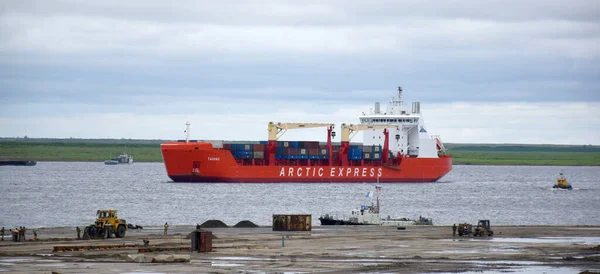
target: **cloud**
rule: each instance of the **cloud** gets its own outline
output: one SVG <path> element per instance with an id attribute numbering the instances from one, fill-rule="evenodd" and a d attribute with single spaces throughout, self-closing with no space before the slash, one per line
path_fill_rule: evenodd
<path id="1" fill-rule="evenodd" d="M 11 118 L 0 119 L 0 136 L 12 136 L 13 131 L 31 137 L 123 138 L 144 139 L 184 139 L 183 131 L 185 122 L 189 120 L 192 124 L 191 138 L 206 140 L 239 140 L 249 141 L 267 140 L 266 124 L 271 121 L 292 122 L 311 122 L 334 123 L 337 131 L 342 123 L 356 123 L 361 112 L 368 112 L 369 105 L 340 105 L 330 106 L 329 111 L 316 112 L 311 109 L 325 110 L 324 106 L 314 103 L 312 108 L 305 105 L 291 106 L 287 108 L 269 108 L 269 104 L 246 105 L 233 102 L 229 107 L 235 111 L 200 106 L 186 114 L 165 113 L 140 115 L 131 112 L 109 113 L 97 112 L 49 117 Z M 600 103 L 473 103 L 463 102 L 461 103 L 422 105 L 425 121 L 430 134 L 441 135 L 443 141 L 457 143 L 521 143 L 570 144 L 599 144 L 600 136 Z M 326 141 L 325 129 L 310 129 L 308 130 L 290 130 L 283 136 L 283 140 L 313 140 Z M 358 134 L 354 140 L 358 141 L 362 140 L 362 135 Z"/>
<path id="2" fill-rule="evenodd" d="M 199 121 L 226 120 L 237 115 L 262 121 L 259 125 L 245 120 L 246 131 L 251 132 L 275 113 L 313 119 L 346 119 L 361 112 L 355 107 L 386 98 L 399 86 L 405 87 L 405 101 L 420 101 L 427 105 L 440 105 L 442 122 L 463 103 L 480 113 L 493 112 L 488 115 L 477 114 L 468 124 L 453 124 L 452 128 L 442 128 L 453 140 L 514 140 L 515 130 L 528 141 L 541 140 L 535 131 L 546 130 L 541 123 L 528 119 L 547 119 L 536 114 L 547 112 L 541 108 L 531 113 L 521 109 L 512 109 L 519 121 L 529 121 L 528 125 L 499 123 L 482 130 L 477 123 L 479 116 L 496 121 L 511 106 L 558 106 L 585 104 L 585 109 L 593 109 L 600 100 L 600 8 L 595 1 L 496 1 L 379 1 L 375 3 L 360 1 L 273 1 L 261 0 L 239 1 L 180 1 L 176 4 L 162 1 L 40 1 L 25 0 L 0 2 L 0 119 L 14 131 L 3 129 L 5 135 L 23 135 L 22 123 L 34 135 L 76 134 L 66 127 L 59 132 L 47 124 L 88 124 L 79 120 L 84 112 L 87 120 L 98 122 L 102 137 L 111 132 L 137 136 L 137 132 L 168 138 L 171 124 L 195 116 Z M 129 128 L 142 127 L 149 120 L 162 122 L 167 131 L 158 133 L 143 129 L 130 133 Z M 344 108 L 352 109 L 355 114 L 334 118 L 335 112 Z M 135 121 L 125 127 L 103 121 L 122 120 Z M 556 142 L 577 142 L 576 137 L 558 136 Z M 581 127 L 585 140 L 597 135 Z M 569 116 L 586 114 L 575 110 Z M 238 126 L 233 122 L 220 129 Z"/>

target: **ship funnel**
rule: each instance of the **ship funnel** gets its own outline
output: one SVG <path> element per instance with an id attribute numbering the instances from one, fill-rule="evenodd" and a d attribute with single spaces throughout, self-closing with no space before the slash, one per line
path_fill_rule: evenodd
<path id="1" fill-rule="evenodd" d="M 375 102 L 374 109 L 375 114 L 380 114 L 380 102 Z"/>
<path id="2" fill-rule="evenodd" d="M 420 113 L 420 102 L 413 102 L 412 105 L 412 113 L 416 113 L 416 114 Z"/>

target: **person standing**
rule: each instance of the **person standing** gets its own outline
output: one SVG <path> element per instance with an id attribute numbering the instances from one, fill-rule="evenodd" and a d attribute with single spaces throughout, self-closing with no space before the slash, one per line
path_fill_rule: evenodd
<path id="1" fill-rule="evenodd" d="M 81 231 L 79 227 L 77 225 L 76 230 L 77 234 L 77 238 L 78 240 L 81 239 L 80 232 L 81 234 Z"/>
<path id="2" fill-rule="evenodd" d="M 165 222 L 164 227 L 164 235 L 167 235 L 168 228 L 169 226 L 167 222 Z"/>
<path id="3" fill-rule="evenodd" d="M 457 235 L 456 234 L 457 227 L 456 224 L 453 224 L 452 228 L 453 232 L 453 236 Z"/>
<path id="4" fill-rule="evenodd" d="M 26 241 L 26 235 L 25 237 L 26 230 L 25 226 L 23 226 L 22 231 L 22 240 L 25 241 Z"/>
<path id="5" fill-rule="evenodd" d="M 18 228 L 15 228 L 13 231 L 13 240 L 14 242 L 18 242 L 19 241 L 20 231 Z"/>
<path id="6" fill-rule="evenodd" d="M 1 232 L 1 241 L 4 241 L 5 229 L 6 228 L 2 227 Z"/>
<path id="7" fill-rule="evenodd" d="M 33 231 L 34 239 L 35 241 L 39 240 L 38 235 L 37 237 L 37 233 L 34 229 Z"/>

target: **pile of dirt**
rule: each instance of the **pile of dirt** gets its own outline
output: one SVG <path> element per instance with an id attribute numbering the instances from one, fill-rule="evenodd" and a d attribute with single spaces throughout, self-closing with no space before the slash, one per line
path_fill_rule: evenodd
<path id="1" fill-rule="evenodd" d="M 259 227 L 259 226 L 248 220 L 244 220 L 239 222 L 233 227 L 247 228 L 250 228 Z"/>
<path id="2" fill-rule="evenodd" d="M 219 220 L 208 220 L 200 225 L 200 228 L 227 228 L 228 226 L 226 224 Z"/>

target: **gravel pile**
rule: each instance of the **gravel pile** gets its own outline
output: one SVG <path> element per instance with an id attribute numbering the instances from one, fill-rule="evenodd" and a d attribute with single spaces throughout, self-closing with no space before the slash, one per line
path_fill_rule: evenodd
<path id="1" fill-rule="evenodd" d="M 259 227 L 259 226 L 248 220 L 244 220 L 239 222 L 233 227 L 247 228 L 250 228 Z"/>

